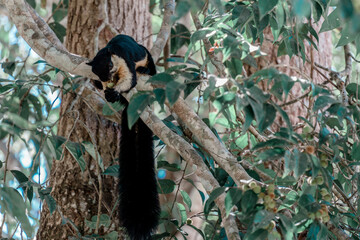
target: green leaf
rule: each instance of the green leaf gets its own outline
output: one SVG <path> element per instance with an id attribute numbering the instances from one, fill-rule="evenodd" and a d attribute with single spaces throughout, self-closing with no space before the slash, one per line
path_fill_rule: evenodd
<path id="1" fill-rule="evenodd" d="M 174 81 L 174 79 L 170 74 L 166 73 L 162 72 L 164 73 L 159 73 L 151 77 L 147 82 L 148 83 L 154 84 L 165 85 L 169 83 L 170 82 Z"/>
<path id="2" fill-rule="evenodd" d="M 200 82 L 198 78 L 194 78 L 189 80 L 189 79 L 185 81 L 184 98 L 185 100 L 200 84 Z"/>
<path id="3" fill-rule="evenodd" d="M 254 118 L 254 114 L 250 105 L 244 108 L 245 118 L 245 122 L 242 127 L 242 131 L 245 132 L 246 132 L 251 125 L 253 120 L 255 120 Z"/>
<path id="4" fill-rule="evenodd" d="M 300 206 L 304 207 L 305 208 L 306 208 L 314 203 L 315 201 L 314 197 L 310 194 L 303 194 L 300 198 L 298 202 Z"/>
<path id="5" fill-rule="evenodd" d="M 109 166 L 104 172 L 103 175 L 109 175 L 114 177 L 118 177 L 119 175 L 119 165 L 111 165 L 113 166 Z"/>
<path id="6" fill-rule="evenodd" d="M 136 122 L 139 118 L 141 114 L 147 106 L 151 104 L 154 99 L 149 93 L 147 93 L 139 92 L 131 98 L 131 102 L 130 100 L 127 110 L 128 120 L 128 126 L 130 130 L 132 127 Z"/>
<path id="7" fill-rule="evenodd" d="M 52 152 L 54 159 L 59 160 L 60 160 L 63 150 L 61 147 L 62 145 L 66 140 L 67 139 L 61 136 L 51 136 L 47 138 L 47 142 L 49 147 Z"/>
<path id="8" fill-rule="evenodd" d="M 285 18 L 285 14 L 283 6 L 281 1 L 279 2 L 278 3 L 275 11 L 275 15 L 277 22 L 279 31 L 282 27 L 283 27 L 286 19 Z M 276 40 L 278 39 L 273 39 Z"/>
<path id="9" fill-rule="evenodd" d="M 192 202 L 191 199 L 187 193 L 188 192 L 183 191 L 185 190 L 180 190 L 180 192 L 182 196 L 184 203 L 188 206 L 189 210 L 190 213 L 191 211 Z"/>
<path id="10" fill-rule="evenodd" d="M 225 191 L 226 187 L 220 187 L 215 189 L 210 193 L 209 197 L 206 202 L 204 208 L 204 214 L 207 215 L 208 215 L 213 205 L 214 200 L 221 195 Z"/>
<path id="11" fill-rule="evenodd" d="M 286 207 L 290 209 L 293 205 L 294 204 L 295 204 L 298 198 L 298 193 L 295 191 L 291 191 L 287 193 L 286 196 L 285 200 L 284 200 L 282 205 L 281 208 Z"/>
<path id="12" fill-rule="evenodd" d="M 208 27 L 210 28 L 203 28 L 199 30 L 194 32 L 191 36 L 190 40 L 193 44 L 194 43 L 200 40 L 207 38 L 209 38 L 216 34 L 216 29 L 214 28 Z"/>
<path id="13" fill-rule="evenodd" d="M 3 62 L 1 65 L 3 69 L 4 72 L 12 76 L 14 71 L 16 67 L 16 66 L 15 62 Z"/>
<path id="14" fill-rule="evenodd" d="M 172 53 L 176 53 L 181 47 L 187 44 L 189 44 L 191 34 L 185 25 L 178 23 L 171 29 L 171 45 L 170 43 Z"/>
<path id="15" fill-rule="evenodd" d="M 7 187 L 1 187 L 0 190 L 0 197 L 1 195 L 0 201 L 1 209 L 19 221 L 21 225 L 21 229 L 28 235 L 26 236 L 32 238 L 33 234 L 33 228 L 30 223 L 27 215 L 26 214 L 27 211 L 26 206 L 24 200 L 17 190 L 13 188 Z"/>
<path id="16" fill-rule="evenodd" d="M 244 240 L 254 240 L 254 239 L 258 240 L 267 239 L 271 239 L 269 238 L 268 238 L 268 234 L 269 234 L 268 230 L 262 229 L 260 229 L 262 228 L 258 229 L 254 232 L 249 232 L 245 235 Z"/>
<path id="17" fill-rule="evenodd" d="M 113 102 L 115 103 L 106 102 L 108 103 L 104 104 L 102 111 L 103 115 L 108 116 L 112 115 L 117 112 L 123 109 L 124 107 L 124 105 L 119 102 Z"/>
<path id="18" fill-rule="evenodd" d="M 253 100 L 253 98 L 249 98 L 248 100 L 249 102 L 256 119 L 256 120 L 259 124 L 260 122 L 264 117 L 263 103 L 259 103 L 259 102 Z"/>
<path id="19" fill-rule="evenodd" d="M 316 111 L 323 108 L 329 104 L 332 104 L 338 102 L 338 101 L 329 96 L 319 96 L 316 100 L 314 104 L 313 111 Z"/>
<path id="20" fill-rule="evenodd" d="M 351 83 L 346 86 L 346 91 L 351 95 L 360 97 L 360 86 L 358 84 L 354 83 Z"/>
<path id="21" fill-rule="evenodd" d="M 224 14 L 224 7 L 221 0 L 210 0 L 210 2 L 214 8 L 218 11 L 220 15 Z"/>
<path id="22" fill-rule="evenodd" d="M 293 0 L 293 11 L 294 11 L 296 15 L 304 17 L 306 17 L 310 16 L 311 10 L 311 2 L 310 4 L 309 0 Z"/>
<path id="23" fill-rule="evenodd" d="M 265 113 L 263 118 L 260 120 L 259 125 L 259 131 L 262 132 L 268 127 L 272 124 L 275 119 L 276 115 L 276 109 L 271 105 L 267 103 L 266 102 L 263 106 L 264 112 Z"/>
<path id="24" fill-rule="evenodd" d="M 318 239 L 324 239 L 328 238 L 328 235 L 330 235 L 328 228 L 323 224 L 320 224 L 321 226 L 320 232 L 318 234 Z M 357 223 L 356 224 L 357 226 Z"/>
<path id="25" fill-rule="evenodd" d="M 242 191 L 240 189 L 236 188 L 231 188 L 226 194 L 225 200 L 225 204 L 226 214 L 227 216 L 230 212 L 232 207 L 237 204 L 240 200 L 242 196 Z"/>
<path id="26" fill-rule="evenodd" d="M 36 7 L 36 0 L 26 0 L 29 5 L 33 8 L 35 9 Z"/>
<path id="27" fill-rule="evenodd" d="M 119 237 L 119 233 L 117 231 L 113 231 L 109 233 L 104 236 L 105 238 L 105 240 L 117 240 Z"/>
<path id="28" fill-rule="evenodd" d="M 45 82 L 49 82 L 51 79 L 51 77 L 49 75 L 45 74 L 46 75 L 42 75 L 39 77 L 45 81 Z"/>
<path id="29" fill-rule="evenodd" d="M 160 179 L 158 180 L 159 186 L 159 193 L 164 194 L 168 194 L 174 191 L 176 185 L 175 182 L 169 179 Z"/>
<path id="30" fill-rule="evenodd" d="M 271 139 L 265 142 L 260 142 L 256 144 L 253 148 L 253 150 L 255 150 L 266 147 L 284 147 L 288 145 L 289 145 L 288 141 L 287 141 L 283 139 L 273 138 L 275 139 Z"/>
<path id="31" fill-rule="evenodd" d="M 29 181 L 28 177 L 24 176 L 26 175 L 20 171 L 16 170 L 10 170 L 11 172 L 17 180 L 21 185 L 27 184 L 28 180 Z M 25 191 L 26 189 L 27 191 L 27 197 L 31 203 L 33 196 L 33 187 L 31 186 L 26 185 L 21 188 Z"/>
<path id="32" fill-rule="evenodd" d="M 278 113 L 280 113 L 281 116 L 286 123 L 287 124 L 287 128 L 289 132 L 292 132 L 293 128 L 292 130 L 292 124 L 291 124 L 289 116 L 287 114 L 282 108 L 275 104 L 276 105 L 273 105 L 276 109 Z"/>
<path id="33" fill-rule="evenodd" d="M 308 163 L 309 163 L 307 155 L 304 153 L 300 153 L 296 148 L 294 151 L 295 162 L 293 163 L 295 164 L 294 173 L 295 178 L 298 179 L 307 169 Z"/>
<path id="34" fill-rule="evenodd" d="M 252 12 L 245 6 L 243 5 L 236 5 L 233 9 L 232 14 L 232 18 L 233 20 L 237 19 L 236 26 L 238 26 L 239 29 L 242 29 L 247 22 L 248 22 L 250 18 L 253 18 Z"/>
<path id="35" fill-rule="evenodd" d="M 271 148 L 273 149 L 268 149 L 260 153 L 257 157 L 259 159 L 265 161 L 270 161 L 282 158 L 284 156 L 285 150 L 282 148 Z"/>
<path id="36" fill-rule="evenodd" d="M 64 38 L 66 35 L 66 28 L 64 26 L 57 22 L 53 22 L 49 24 L 49 26 L 54 32 L 61 42 L 63 42 Z"/>
<path id="37" fill-rule="evenodd" d="M 182 225 L 186 223 L 187 217 L 187 215 L 186 210 L 184 205 L 180 203 L 176 203 L 176 204 L 180 218 L 180 221 Z"/>
<path id="38" fill-rule="evenodd" d="M 355 57 L 356 55 L 357 57 L 360 52 L 360 35 L 357 35 L 355 39 L 356 53 Z"/>
<path id="39" fill-rule="evenodd" d="M 42 116 L 43 112 L 42 110 L 42 106 L 39 100 L 39 98 L 31 94 L 30 93 L 27 97 L 28 101 L 32 104 L 34 109 L 36 113 L 37 119 L 41 120 L 43 119 Z"/>
<path id="40" fill-rule="evenodd" d="M 171 17 L 172 22 L 174 22 L 184 16 L 191 10 L 191 6 L 190 2 L 186 1 L 180 1 L 180 2 L 176 4 L 175 13 L 175 15 Z"/>
<path id="41" fill-rule="evenodd" d="M 97 150 L 95 153 L 95 148 L 93 144 L 90 142 L 83 142 L 82 145 L 83 145 L 85 149 L 94 160 L 97 160 L 100 167 L 102 171 L 104 171 L 104 167 L 103 160 L 99 152 Z"/>
<path id="42" fill-rule="evenodd" d="M 255 224 L 257 229 L 260 228 L 264 228 L 269 225 L 270 221 L 275 218 L 275 214 L 266 210 L 259 210 L 255 215 L 254 220 L 254 224 Z"/>
<path id="43" fill-rule="evenodd" d="M 179 97 L 181 92 L 181 91 L 185 89 L 185 85 L 181 83 L 174 81 L 172 81 L 166 85 L 166 96 L 171 106 L 173 106 Z"/>
<path id="44" fill-rule="evenodd" d="M 19 183 L 23 183 L 28 181 L 28 177 L 25 176 L 24 173 L 20 172 L 22 171 L 14 170 L 10 170 L 11 172 L 17 180 Z"/>
<path id="45" fill-rule="evenodd" d="M 344 29 L 341 32 L 341 36 L 336 46 L 337 47 L 343 46 L 349 43 L 354 41 L 358 34 L 358 33 L 353 31 L 352 27 L 348 25 L 345 25 Z"/>
<path id="46" fill-rule="evenodd" d="M 352 148 L 351 155 L 353 159 L 353 160 L 360 161 L 360 143 L 358 142 L 354 143 L 354 144 Z"/>
<path id="47" fill-rule="evenodd" d="M 307 235 L 307 239 L 312 240 L 317 240 L 318 238 L 317 236 L 320 231 L 320 227 L 321 227 L 319 223 L 316 221 L 314 221 L 310 226 L 309 231 Z"/>
<path id="48" fill-rule="evenodd" d="M 253 193 L 255 192 L 251 190 L 247 190 L 243 195 L 241 199 L 241 206 L 242 212 L 243 210 L 245 214 L 250 211 L 253 210 L 257 202 L 258 198 L 257 194 Z"/>
<path id="49" fill-rule="evenodd" d="M 98 226 L 104 226 L 106 228 L 110 226 L 111 222 L 111 220 L 109 216 L 105 214 L 102 214 L 98 217 L 100 217 L 100 225 Z M 96 215 L 91 218 L 91 221 L 85 219 L 86 226 L 90 228 L 91 229 L 96 229 L 96 227 L 98 216 Z"/>
<path id="50" fill-rule="evenodd" d="M 14 84 L 6 84 L 8 85 L 0 86 L 0 94 L 4 93 L 10 90 L 11 89 L 12 89 L 17 86 Z"/>
<path id="51" fill-rule="evenodd" d="M 163 122 L 168 128 L 180 136 L 184 136 L 184 134 L 179 126 L 177 126 L 172 122 L 166 119 L 164 119 Z"/>
<path id="52" fill-rule="evenodd" d="M 55 22 L 59 22 L 64 19 L 67 15 L 68 14 L 68 10 L 66 8 L 62 7 L 58 7 L 58 5 L 54 3 L 53 3 L 52 7 L 53 15 L 54 16 L 52 16 Z M 55 10 L 56 8 L 56 12 Z"/>
<path id="53" fill-rule="evenodd" d="M 276 180 L 276 184 L 280 186 L 291 186 L 295 184 L 296 182 L 297 184 L 297 180 L 292 176 L 287 176 L 283 178 L 277 178 Z"/>
<path id="54" fill-rule="evenodd" d="M 181 169 L 181 168 L 179 164 L 173 163 L 171 164 L 166 161 L 158 161 L 157 164 L 157 168 L 162 168 L 167 170 L 170 171 L 174 172 L 182 170 Z"/>
<path id="55" fill-rule="evenodd" d="M 293 160 L 295 160 L 293 155 L 288 149 L 285 153 L 284 158 L 284 170 L 283 177 L 287 176 L 291 171 L 293 171 L 295 165 L 295 161 Z"/>
<path id="56" fill-rule="evenodd" d="M 68 141 L 66 145 L 66 148 L 78 163 L 80 168 L 83 173 L 86 167 L 86 164 L 84 158 L 83 159 L 83 154 L 85 150 L 83 146 L 82 145 L 78 143 Z"/>
<path id="57" fill-rule="evenodd" d="M 285 94 L 285 97 L 286 99 L 292 87 L 294 86 L 295 82 L 288 76 L 284 74 L 282 74 L 280 75 L 281 83 L 282 87 Z"/>
<path id="58" fill-rule="evenodd" d="M 262 18 L 276 6 L 278 2 L 278 0 L 259 0 L 258 5 L 259 3 L 260 19 Z"/>
<path id="59" fill-rule="evenodd" d="M 119 233 L 117 231 L 113 231 L 109 233 L 104 236 L 105 238 L 105 240 L 117 240 L 119 237 Z"/>
<path id="60" fill-rule="evenodd" d="M 7 115 L 8 119 L 14 124 L 18 127 L 25 130 L 35 130 L 36 128 L 37 127 L 33 124 L 24 119 L 20 116 L 16 114 L 8 112 Z"/>
<path id="61" fill-rule="evenodd" d="M 49 194 L 48 194 L 44 196 L 46 202 L 48 207 L 49 207 L 49 211 L 51 215 L 56 209 L 56 202 L 54 198 Z"/>
<path id="62" fill-rule="evenodd" d="M 163 107 L 164 109 L 164 104 L 166 99 L 165 90 L 160 88 L 156 88 L 158 89 L 154 89 L 153 92 L 154 92 L 156 101 L 157 101 L 164 111 Z"/>
<path id="63" fill-rule="evenodd" d="M 283 232 L 285 236 L 284 237 L 285 240 L 290 240 L 294 239 L 294 231 L 296 230 L 293 223 L 291 219 L 282 214 L 279 214 L 280 219 L 281 223 L 282 224 L 279 224 L 282 230 L 282 234 Z"/>

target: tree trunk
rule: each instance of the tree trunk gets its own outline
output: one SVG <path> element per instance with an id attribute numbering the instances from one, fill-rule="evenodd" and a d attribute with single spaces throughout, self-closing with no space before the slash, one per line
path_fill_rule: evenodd
<path id="1" fill-rule="evenodd" d="M 111 216 L 111 226 L 105 229 L 100 227 L 98 234 L 103 234 L 120 229 L 116 211 L 111 215 L 117 199 L 115 178 L 110 176 L 101 176 L 95 161 L 87 154 L 82 153 L 86 164 L 85 172 L 81 171 L 79 165 L 67 150 L 65 150 L 61 161 L 53 161 L 50 177 L 51 194 L 56 201 L 58 209 L 51 215 L 46 204 L 44 204 L 40 220 L 40 226 L 36 239 L 67 239 L 71 236 L 88 235 L 93 234 L 94 230 L 85 225 L 85 220 L 89 220 L 98 214 L 99 191 L 103 191 L 101 202 L 101 213 Z M 104 1 L 94 0 L 70 0 L 69 9 L 66 42 L 66 46 L 69 51 L 90 58 L 96 54 L 94 39 L 97 35 L 98 28 L 104 21 L 108 21 L 115 29 L 121 33 L 130 35 L 148 48 L 151 44 L 151 21 L 147 0 L 129 1 L 106 0 L 108 8 L 104 8 Z M 84 141 L 91 142 L 96 146 L 103 160 L 105 168 L 118 163 L 114 159 L 118 158 L 120 137 L 119 126 L 97 115 L 77 93 L 70 92 L 62 95 L 62 99 L 58 135 L 66 138 L 70 141 L 80 143 Z M 114 35 L 106 28 L 99 33 L 99 48 L 103 47 Z M 70 220 L 74 225 L 67 221 L 65 225 L 63 220 Z M 99 184 L 99 175 L 102 179 L 102 184 Z M 105 9 L 109 20 L 105 19 Z"/>
<path id="2" fill-rule="evenodd" d="M 265 40 L 260 49 L 268 55 L 266 55 L 257 59 L 257 63 L 258 69 L 247 67 L 247 73 L 249 76 L 260 69 L 267 68 L 270 66 L 274 66 L 278 70 L 290 76 L 295 76 L 303 79 L 309 80 L 316 84 L 320 84 L 326 81 L 322 74 L 328 77 L 328 73 L 314 66 L 314 62 L 326 67 L 331 68 L 332 51 L 331 32 L 326 32 L 319 34 L 319 43 L 312 37 L 313 41 L 317 42 L 318 52 L 314 47 L 304 42 L 305 48 L 305 54 L 313 64 L 307 63 L 304 64 L 301 57 L 293 56 L 291 59 L 287 56 L 277 57 L 278 47 L 271 41 Z M 295 125 L 303 121 L 298 118 L 298 116 L 306 117 L 309 113 L 308 108 L 309 104 L 312 99 L 308 96 L 298 101 L 283 108 L 287 113 L 292 124 Z M 277 99 L 273 99 L 276 103 L 280 104 L 291 101 L 300 97 L 304 94 L 299 83 L 296 83 L 291 90 L 288 98 L 284 101 L 278 101 Z M 275 121 L 278 125 L 273 127 L 275 131 L 281 126 L 285 126 L 286 124 L 282 118 L 278 116 Z M 270 28 L 268 28 L 264 31 L 265 39 L 273 39 L 273 38 Z M 314 29 L 318 32 L 321 26 L 322 22 L 313 25 Z M 265 81 L 262 86 L 264 91 L 270 91 Z M 306 75 L 309 79 L 306 79 Z"/>

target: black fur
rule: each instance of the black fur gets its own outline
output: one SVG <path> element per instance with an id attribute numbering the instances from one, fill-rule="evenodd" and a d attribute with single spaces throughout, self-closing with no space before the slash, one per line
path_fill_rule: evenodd
<path id="1" fill-rule="evenodd" d="M 125 35 L 118 35 L 110 40 L 108 44 L 104 48 L 100 50 L 91 62 L 87 63 L 88 65 L 92 66 L 92 71 L 99 77 L 101 81 L 106 82 L 111 80 L 111 76 L 110 71 L 113 66 L 111 59 L 111 55 L 115 55 L 121 58 L 125 61 L 128 68 L 132 74 L 132 82 L 131 87 L 128 91 L 135 86 L 137 82 L 136 75 L 136 71 L 143 74 L 154 75 L 156 74 L 156 68 L 150 53 L 145 47 L 137 43 L 132 37 Z M 135 69 L 136 62 L 143 60 L 147 54 L 148 64 L 147 66 L 141 66 Z"/>
<path id="2" fill-rule="evenodd" d="M 140 120 L 129 130 L 127 123 L 127 114 L 122 114 L 122 123 L 121 125 L 122 131 L 120 151 L 120 178 L 119 182 L 120 202 L 119 212 L 122 223 L 132 240 L 146 240 L 151 239 L 151 233 L 157 228 L 160 209 L 157 188 L 157 181 L 155 175 L 155 168 L 154 163 L 152 133 L 150 129 Z M 124 110 L 126 112 L 127 106 Z"/>
<path id="3" fill-rule="evenodd" d="M 147 240 L 151 239 L 151 233 L 155 231 L 157 226 L 160 212 L 160 208 L 157 190 L 157 183 L 154 162 L 152 132 L 140 118 L 131 129 L 128 128 L 127 115 L 128 104 L 125 98 L 111 87 L 104 90 L 106 101 L 113 102 L 119 101 L 126 106 L 122 115 L 121 131 L 120 152 L 119 163 L 120 161 L 119 184 L 118 188 L 120 200 L 119 215 L 121 221 L 131 239 L 132 240 Z M 93 60 L 88 64 L 92 66 L 92 71 L 99 76 L 100 80 L 105 82 L 111 80 L 111 55 L 114 54 L 124 59 L 132 75 L 132 87 L 136 86 L 136 73 L 152 75 L 156 74 L 156 69 L 152 57 L 146 48 L 136 43 L 134 39 L 125 35 L 118 35 L 110 41 L 106 47 L 100 50 Z M 135 63 L 145 58 L 147 54 L 148 60 L 147 66 L 140 66 L 135 71 Z"/>

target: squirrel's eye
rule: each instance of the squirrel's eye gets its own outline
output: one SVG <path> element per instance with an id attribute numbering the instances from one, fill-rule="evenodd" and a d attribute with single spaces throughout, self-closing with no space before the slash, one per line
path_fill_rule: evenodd
<path id="1" fill-rule="evenodd" d="M 109 64 L 109 69 L 110 71 L 113 67 L 113 63 L 111 61 Z"/>

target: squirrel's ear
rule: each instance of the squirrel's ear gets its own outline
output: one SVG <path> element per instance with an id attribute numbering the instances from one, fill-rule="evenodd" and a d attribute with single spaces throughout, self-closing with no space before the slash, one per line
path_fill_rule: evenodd
<path id="1" fill-rule="evenodd" d="M 93 61 L 86 63 L 88 65 L 93 66 Z"/>

